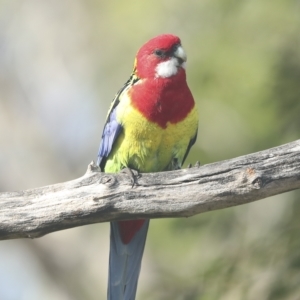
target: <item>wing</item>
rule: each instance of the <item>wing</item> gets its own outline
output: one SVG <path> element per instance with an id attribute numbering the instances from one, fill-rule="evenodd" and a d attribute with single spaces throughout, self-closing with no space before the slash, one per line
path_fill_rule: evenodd
<path id="1" fill-rule="evenodd" d="M 191 148 L 195 143 L 197 138 L 198 130 L 198 128 L 194 136 L 190 141 L 185 154 L 181 165 L 183 165 L 183 164 L 185 160 L 188 155 Z"/>
<path id="2" fill-rule="evenodd" d="M 103 173 L 105 167 L 106 161 L 111 151 L 116 140 L 122 131 L 123 129 L 122 125 L 118 122 L 116 116 L 116 112 L 120 99 L 121 95 L 129 88 L 140 79 L 133 73 L 129 79 L 124 85 L 118 92 L 113 100 L 108 113 L 102 136 L 98 153 L 98 157 L 97 164 L 100 168 Z"/>
<path id="3" fill-rule="evenodd" d="M 116 117 L 116 108 L 114 108 L 111 112 L 109 116 L 109 118 L 105 125 L 103 132 L 101 141 L 98 153 L 98 157 L 97 164 L 100 168 L 103 173 L 106 161 L 106 160 L 110 153 L 112 149 L 114 143 L 121 132 L 123 128 L 122 125 L 117 122 Z"/>

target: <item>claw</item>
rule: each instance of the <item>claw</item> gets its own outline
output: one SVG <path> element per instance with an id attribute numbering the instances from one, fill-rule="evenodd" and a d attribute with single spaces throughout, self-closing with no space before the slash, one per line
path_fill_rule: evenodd
<path id="1" fill-rule="evenodd" d="M 199 168 L 201 164 L 200 165 L 200 161 L 197 161 L 194 167 L 195 167 Z"/>
<path id="2" fill-rule="evenodd" d="M 136 183 L 137 185 L 136 180 L 136 179 L 139 175 L 139 172 L 137 170 L 131 169 L 127 167 L 123 169 L 119 172 L 127 174 L 129 177 L 132 184 L 132 186 L 133 188 Z"/>

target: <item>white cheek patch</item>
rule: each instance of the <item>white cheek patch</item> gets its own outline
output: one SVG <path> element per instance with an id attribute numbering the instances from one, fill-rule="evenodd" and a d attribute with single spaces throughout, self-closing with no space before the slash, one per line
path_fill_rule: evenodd
<path id="1" fill-rule="evenodd" d="M 162 62 L 158 64 L 155 70 L 156 72 L 156 77 L 160 77 L 167 78 L 177 74 L 179 65 L 179 63 L 177 59 L 173 57 L 170 60 Z"/>

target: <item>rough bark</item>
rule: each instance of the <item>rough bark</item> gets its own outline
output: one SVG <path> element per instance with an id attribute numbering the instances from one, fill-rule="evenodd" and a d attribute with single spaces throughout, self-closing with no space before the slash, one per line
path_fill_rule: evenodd
<path id="1" fill-rule="evenodd" d="M 145 218 L 182 217 L 187 217 L 204 212 L 247 203 L 281 193 L 300 188 L 300 140 L 267 150 L 228 160 L 193 168 L 167 172 L 143 174 L 139 175 L 133 188 L 129 177 L 126 173 L 112 174 L 101 173 L 94 164 L 90 164 L 85 175 L 80 178 L 67 182 L 23 191 L 0 193 L 0 239 L 26 238 L 36 238 L 55 231 L 88 224 L 115 220 Z"/>

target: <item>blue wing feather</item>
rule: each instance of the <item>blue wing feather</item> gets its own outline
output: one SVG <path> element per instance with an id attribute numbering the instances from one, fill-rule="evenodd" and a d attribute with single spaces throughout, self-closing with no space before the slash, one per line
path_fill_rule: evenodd
<path id="1" fill-rule="evenodd" d="M 121 124 L 117 122 L 116 115 L 116 111 L 117 107 L 115 107 L 111 112 L 106 123 L 104 128 L 100 145 L 98 153 L 98 157 L 97 164 L 101 169 L 103 171 L 104 166 L 102 163 L 103 158 L 107 158 L 109 155 L 112 149 L 114 143 L 117 138 L 121 132 L 123 128 Z"/>
<path id="2" fill-rule="evenodd" d="M 120 101 L 120 98 L 123 92 L 127 90 L 130 86 L 134 85 L 139 79 L 133 72 L 128 81 L 124 85 L 118 92 L 112 102 L 104 128 L 100 145 L 98 153 L 98 157 L 97 164 L 100 167 L 101 171 L 104 171 L 106 160 L 110 153 L 113 147 L 114 143 L 120 134 L 123 128 L 121 124 L 117 121 L 116 117 L 116 113 L 117 107 Z"/>

